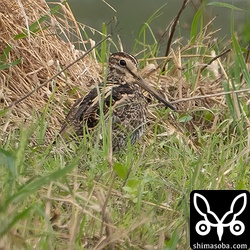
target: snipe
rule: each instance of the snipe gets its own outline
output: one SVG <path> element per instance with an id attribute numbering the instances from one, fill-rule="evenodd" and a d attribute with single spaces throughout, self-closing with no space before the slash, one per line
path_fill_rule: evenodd
<path id="1" fill-rule="evenodd" d="M 173 110 L 176 109 L 162 97 L 141 78 L 138 69 L 138 62 L 135 57 L 127 53 L 122 52 L 112 53 L 109 59 L 107 79 L 105 83 L 101 83 L 98 88 L 94 88 L 85 96 L 77 100 L 69 112 L 61 129 L 60 134 L 64 137 L 68 134 L 74 134 L 81 137 L 86 129 L 89 131 L 96 127 L 99 121 L 100 115 L 100 106 L 104 116 L 108 120 L 111 114 L 112 128 L 112 147 L 114 151 L 120 150 L 120 149 L 125 147 L 130 140 L 131 144 L 135 143 L 145 130 L 147 107 L 147 101 L 141 90 L 143 89 L 147 91 L 160 101 Z M 102 101 L 102 105 L 100 105 L 100 100 Z"/>

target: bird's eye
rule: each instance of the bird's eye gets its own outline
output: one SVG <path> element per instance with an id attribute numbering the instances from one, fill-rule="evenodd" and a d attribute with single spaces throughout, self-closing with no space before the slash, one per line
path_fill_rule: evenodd
<path id="1" fill-rule="evenodd" d="M 119 63 L 121 66 L 126 66 L 126 61 L 124 60 L 120 60 Z"/>

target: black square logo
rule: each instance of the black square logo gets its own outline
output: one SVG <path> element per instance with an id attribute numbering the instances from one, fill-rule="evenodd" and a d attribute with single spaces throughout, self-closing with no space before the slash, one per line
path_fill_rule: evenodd
<path id="1" fill-rule="evenodd" d="M 250 246 L 250 195 L 248 191 L 240 190 L 196 190 L 191 192 L 190 197 L 190 245 L 191 249 L 248 249 Z"/>

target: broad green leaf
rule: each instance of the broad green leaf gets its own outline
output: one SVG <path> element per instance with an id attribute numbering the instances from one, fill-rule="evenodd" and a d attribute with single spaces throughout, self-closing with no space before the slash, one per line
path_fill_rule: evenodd
<path id="1" fill-rule="evenodd" d="M 188 115 L 184 115 L 186 114 L 182 115 L 181 115 L 178 120 L 180 123 L 184 123 L 192 120 L 194 118 L 192 116 Z"/>
<path id="2" fill-rule="evenodd" d="M 123 165 L 119 163 L 115 162 L 113 166 L 114 169 L 118 176 L 124 180 L 126 179 L 127 173 L 127 168 Z"/>

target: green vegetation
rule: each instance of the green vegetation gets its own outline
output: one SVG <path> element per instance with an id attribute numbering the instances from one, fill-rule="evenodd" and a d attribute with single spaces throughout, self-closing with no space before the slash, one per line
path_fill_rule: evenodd
<path id="1" fill-rule="evenodd" d="M 53 88 L 53 93 L 40 112 L 34 112 L 30 123 L 20 123 L 17 128 L 6 131 L 6 110 L 0 110 L 1 125 L 0 136 L 0 243 L 8 249 L 153 249 L 189 249 L 189 193 L 195 189 L 235 189 L 250 190 L 250 125 L 249 92 L 236 93 L 205 98 L 201 95 L 212 94 L 227 91 L 237 91 L 250 88 L 250 75 L 243 48 L 235 34 L 232 20 L 231 42 L 225 45 L 232 50 L 222 58 L 218 57 L 218 76 L 209 67 L 202 69 L 202 65 L 210 63 L 212 51 L 217 55 L 222 53 L 221 44 L 212 43 L 211 33 L 207 33 L 207 26 L 202 22 L 203 5 L 195 16 L 191 27 L 190 44 L 176 50 L 180 55 L 181 70 L 177 68 L 174 52 L 170 55 L 166 75 L 170 75 L 174 81 L 170 95 L 176 100 L 200 95 L 200 99 L 193 99 L 175 104 L 179 112 L 175 114 L 156 105 L 156 100 L 150 105 L 149 124 L 146 132 L 137 144 L 115 155 L 108 149 L 110 135 L 107 130 L 107 142 L 101 147 L 92 142 L 90 135 L 86 135 L 81 141 L 67 144 L 60 140 L 53 144 L 46 139 L 46 130 L 53 125 L 50 120 L 59 104 L 53 99 L 57 88 Z M 150 27 L 150 21 L 156 18 L 157 11 L 141 29 L 134 50 L 147 49 L 142 59 L 143 63 L 157 60 L 157 40 L 151 45 L 147 44 L 145 32 L 153 33 Z M 10 45 L 1 56 L 0 70 L 6 70 L 21 63 L 19 59 L 6 63 L 7 57 L 11 49 Z M 101 62 L 105 62 L 111 42 L 105 41 L 101 48 L 96 48 L 96 52 Z M 150 79 L 162 89 L 168 80 L 158 71 Z M 33 34 L 38 36 L 37 29 L 43 19 L 35 23 Z M 67 92 L 60 101 L 70 108 L 67 102 Z M 25 31 L 20 39 L 28 39 Z M 107 33 L 107 27 L 103 24 L 103 33 Z M 178 92 L 180 84 L 183 84 L 182 92 Z M 216 6 L 231 8 L 222 4 Z M 233 7 L 231 7 L 233 20 Z"/>

